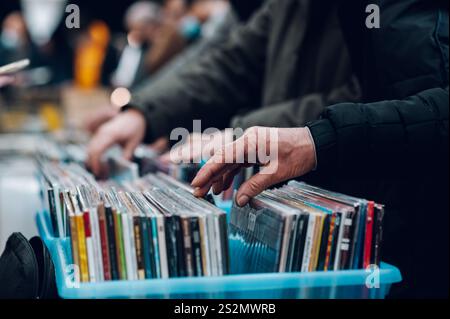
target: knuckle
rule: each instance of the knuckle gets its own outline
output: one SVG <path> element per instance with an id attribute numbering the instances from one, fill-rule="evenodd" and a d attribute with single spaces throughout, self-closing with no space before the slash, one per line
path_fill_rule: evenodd
<path id="1" fill-rule="evenodd" d="M 259 183 L 255 181 L 251 180 L 250 180 L 248 184 L 249 190 L 253 193 L 255 193 L 259 191 L 260 187 Z"/>

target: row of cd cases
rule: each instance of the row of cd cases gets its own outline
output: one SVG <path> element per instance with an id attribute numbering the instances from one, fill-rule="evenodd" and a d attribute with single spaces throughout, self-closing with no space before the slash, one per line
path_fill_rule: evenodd
<path id="1" fill-rule="evenodd" d="M 154 278 L 168 278 L 190 276 L 220 276 L 229 272 L 229 261 L 226 214 L 208 201 L 194 197 L 189 187 L 164 174 L 149 175 L 133 181 L 118 183 L 110 181 L 104 182 L 97 182 L 94 177 L 78 164 L 47 161 L 39 161 L 40 175 L 44 204 L 49 213 L 55 237 L 70 237 L 72 263 L 78 267 L 81 282 L 98 282 L 112 280 L 140 280 Z"/>
<path id="2" fill-rule="evenodd" d="M 253 199 L 251 205 L 243 208 L 234 206 L 231 213 L 229 229 L 232 272 L 237 273 L 304 272 L 361 269 L 380 265 L 384 214 L 384 206 L 374 202 L 329 191 L 300 182 L 292 181 L 280 188 L 267 190 Z"/>

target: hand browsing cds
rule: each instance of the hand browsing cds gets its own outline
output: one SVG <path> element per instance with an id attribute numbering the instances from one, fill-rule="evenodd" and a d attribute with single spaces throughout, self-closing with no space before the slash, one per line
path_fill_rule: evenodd
<path id="1" fill-rule="evenodd" d="M 224 146 L 222 150 L 214 155 L 200 171 L 191 184 L 195 189 L 195 195 L 200 197 L 205 195 L 212 186 L 214 193 L 219 193 L 228 188 L 232 183 L 234 176 L 238 174 L 241 168 L 260 163 L 262 167 L 258 173 L 242 184 L 236 196 L 237 203 L 241 206 L 247 205 L 249 200 L 271 186 L 279 183 L 305 174 L 314 169 L 316 163 L 314 147 L 314 143 L 307 128 L 292 128 L 282 129 L 255 127 L 250 129 L 240 138 L 235 142 Z M 266 153 L 270 149 L 270 154 Z"/>
<path id="2" fill-rule="evenodd" d="M 135 150 L 143 140 L 146 128 L 145 119 L 142 113 L 136 110 L 129 110 L 116 116 L 110 121 L 102 125 L 89 143 L 88 150 L 88 165 L 97 176 L 101 173 L 101 164 L 100 166 L 102 155 L 112 146 L 119 143 L 124 149 L 123 158 L 130 160 Z"/>

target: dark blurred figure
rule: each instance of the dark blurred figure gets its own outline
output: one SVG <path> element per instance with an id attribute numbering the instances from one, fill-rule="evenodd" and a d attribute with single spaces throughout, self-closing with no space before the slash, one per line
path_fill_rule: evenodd
<path id="1" fill-rule="evenodd" d="M 150 73 L 154 73 L 159 70 L 191 44 L 197 40 L 202 38 L 204 31 L 204 27 L 214 21 L 220 20 L 223 15 L 228 9 L 227 1 L 221 0 L 196 0 L 192 1 L 182 0 L 166 0 L 163 9 L 163 18 L 162 25 L 155 40 L 153 48 L 146 58 L 146 66 Z"/>
<path id="2" fill-rule="evenodd" d="M 7 64 L 24 58 L 28 58 L 33 50 L 32 45 L 25 22 L 20 12 L 14 12 L 5 17 L 1 25 L 0 42 L 0 65 Z"/>
<path id="3" fill-rule="evenodd" d="M 35 64 L 38 67 L 47 67 L 50 72 L 49 84 L 61 84 L 67 81 L 71 81 L 73 78 L 73 55 L 74 57 L 73 48 L 69 45 L 70 34 L 65 25 L 64 18 L 58 26 L 50 40 L 50 41 L 41 46 L 37 46 L 37 54 Z M 33 56 L 32 59 L 32 67 L 33 65 Z"/>
<path id="4" fill-rule="evenodd" d="M 28 58 L 31 62 L 26 81 L 28 85 L 39 84 L 57 84 L 72 78 L 71 65 L 71 58 L 72 54 L 67 42 L 67 36 L 63 21 L 61 21 L 58 27 L 49 40 L 44 43 L 34 43 L 31 37 L 25 20 L 23 16 L 20 12 L 12 12 L 3 20 L 0 36 L 0 65 L 7 64 L 21 59 Z"/>

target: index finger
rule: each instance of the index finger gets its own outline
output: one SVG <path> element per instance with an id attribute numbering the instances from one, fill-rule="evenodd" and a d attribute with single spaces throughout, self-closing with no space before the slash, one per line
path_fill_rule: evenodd
<path id="1" fill-rule="evenodd" d="M 201 168 L 194 179 L 191 184 L 192 186 L 197 188 L 201 188 L 208 184 L 211 180 L 218 175 L 219 175 L 225 170 L 226 170 L 227 165 L 228 166 L 233 164 L 227 164 L 223 162 L 222 163 L 209 161 L 206 165 Z"/>
<path id="2" fill-rule="evenodd" d="M 207 194 L 211 187 L 215 185 L 215 189 L 216 193 L 223 191 L 223 184 L 225 181 L 225 177 L 231 174 L 236 171 L 240 164 L 227 164 L 220 169 L 217 173 L 210 178 L 206 179 L 205 183 L 195 188 L 194 195 L 197 197 L 202 197 Z"/>
<path id="3" fill-rule="evenodd" d="M 115 144 L 114 138 L 111 135 L 98 132 L 92 139 L 89 144 L 88 149 L 88 156 L 87 165 L 91 168 L 95 175 L 99 175 L 101 170 L 101 157 L 111 146 Z"/>
<path id="4" fill-rule="evenodd" d="M 238 147 L 240 146 L 244 146 L 245 140 L 243 139 L 238 139 L 236 142 L 225 145 L 220 151 L 213 155 L 207 163 L 200 170 L 197 175 L 194 179 L 191 184 L 194 187 L 198 187 L 202 188 L 209 183 L 218 175 L 223 173 L 230 167 L 237 163 L 236 159 L 243 156 L 240 154 L 244 151 L 245 147 Z"/>

